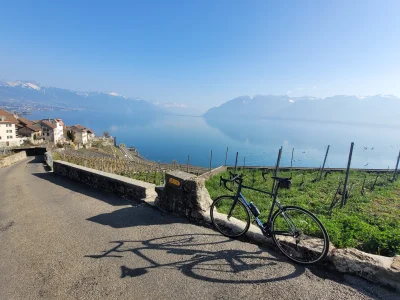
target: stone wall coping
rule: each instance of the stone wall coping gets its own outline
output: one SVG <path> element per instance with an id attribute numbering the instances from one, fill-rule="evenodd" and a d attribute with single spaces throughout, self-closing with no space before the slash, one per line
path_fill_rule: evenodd
<path id="1" fill-rule="evenodd" d="M 198 176 L 201 178 L 208 179 L 212 176 L 225 172 L 227 170 L 227 166 L 220 166 L 213 169 L 212 170 L 202 174 L 202 175 Z"/>
<path id="2" fill-rule="evenodd" d="M 142 181 L 130 178 L 123 176 L 105 172 L 90 168 L 63 161 L 54 161 L 53 164 L 60 164 L 65 165 L 72 168 L 78 169 L 98 175 L 119 181 L 148 189 L 155 189 L 155 184 L 149 183 Z"/>
<path id="3" fill-rule="evenodd" d="M 197 176 L 186 172 L 177 170 L 172 170 L 174 171 L 169 171 L 165 173 L 167 174 L 177 178 L 184 180 L 184 181 L 189 180 L 194 180 Z"/>

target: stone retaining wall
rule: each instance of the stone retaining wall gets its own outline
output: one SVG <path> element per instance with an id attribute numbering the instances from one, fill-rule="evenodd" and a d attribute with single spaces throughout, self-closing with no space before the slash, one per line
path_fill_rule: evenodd
<path id="1" fill-rule="evenodd" d="M 155 185 L 141 181 L 114 174 L 108 173 L 62 161 L 53 161 L 53 167 L 54 173 L 58 174 L 88 185 L 97 188 L 120 195 L 129 200 L 141 200 L 152 204 L 156 198 Z"/>
<path id="2" fill-rule="evenodd" d="M 25 151 L 22 151 L 15 154 L 8 156 L 4 158 L 0 158 L 0 168 L 9 166 L 10 165 L 20 161 L 26 158 L 27 156 Z"/>
<path id="3" fill-rule="evenodd" d="M 186 217 L 191 220 L 200 221 L 204 220 L 208 214 L 209 207 L 212 203 L 210 196 L 205 186 L 205 179 L 182 171 L 170 171 L 165 174 L 165 187 L 158 187 L 156 189 L 158 196 L 156 200 L 155 205 L 164 211 L 171 212 Z"/>

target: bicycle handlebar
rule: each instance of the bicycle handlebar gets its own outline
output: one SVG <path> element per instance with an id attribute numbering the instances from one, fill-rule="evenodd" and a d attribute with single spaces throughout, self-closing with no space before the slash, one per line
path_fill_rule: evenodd
<path id="1" fill-rule="evenodd" d="M 243 175 L 241 174 L 235 174 L 231 172 L 229 172 L 230 174 L 230 178 L 228 179 L 226 179 L 221 176 L 220 177 L 220 187 L 223 184 L 226 189 L 232 192 L 233 192 L 233 190 L 227 187 L 227 183 L 230 182 L 236 182 L 237 184 L 241 184 L 243 180 Z"/>

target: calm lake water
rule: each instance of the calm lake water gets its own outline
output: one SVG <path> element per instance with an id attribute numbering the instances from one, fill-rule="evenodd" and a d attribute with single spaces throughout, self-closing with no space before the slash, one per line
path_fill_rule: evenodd
<path id="1" fill-rule="evenodd" d="M 213 151 L 212 167 L 224 164 L 226 151 L 228 146 L 228 164 L 234 165 L 236 152 L 239 152 L 238 165 L 270 166 L 275 164 L 279 148 L 283 146 L 282 166 L 290 166 L 292 148 L 294 148 L 294 166 L 303 166 L 318 167 L 322 164 L 327 145 L 331 145 L 326 166 L 332 167 L 346 167 L 351 142 L 355 143 L 351 167 L 386 168 L 394 168 L 400 146 L 400 127 L 332 123 L 271 120 L 231 120 L 225 119 L 209 120 L 199 117 L 165 115 L 161 116 L 151 115 L 146 116 L 130 114 L 102 114 L 87 111 L 73 112 L 53 111 L 55 112 L 36 112 L 27 117 L 33 120 L 47 118 L 62 118 L 67 125 L 79 124 L 89 127 L 95 131 L 98 136 L 107 130 L 112 135 L 117 137 L 117 143 L 122 143 L 137 148 L 142 156 L 155 161 L 168 162 L 175 160 L 181 163 L 186 163 L 190 154 L 190 164 L 209 167 L 210 151 Z"/>

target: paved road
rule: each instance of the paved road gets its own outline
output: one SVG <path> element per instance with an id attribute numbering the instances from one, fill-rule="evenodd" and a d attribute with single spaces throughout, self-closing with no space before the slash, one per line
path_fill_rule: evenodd
<path id="1" fill-rule="evenodd" d="M 100 192 L 46 172 L 40 159 L 30 158 L 0 171 L 0 299 L 261 299 L 398 299 L 394 293 L 353 277 L 343 276 L 316 268 L 308 269 L 291 263 L 276 252 L 250 244 L 228 239 L 209 229 L 186 223 L 183 219 L 159 212 L 144 205 L 132 205 L 113 195 Z"/>

